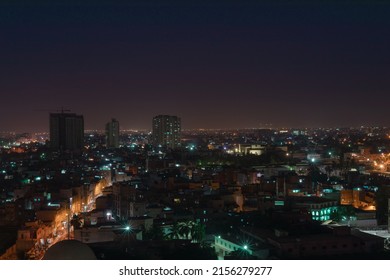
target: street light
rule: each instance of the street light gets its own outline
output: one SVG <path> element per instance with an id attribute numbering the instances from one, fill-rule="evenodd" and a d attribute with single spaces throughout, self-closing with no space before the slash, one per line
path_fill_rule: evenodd
<path id="1" fill-rule="evenodd" d="M 123 229 L 125 229 L 124 233 L 125 237 L 127 234 L 127 245 L 130 241 L 130 235 L 131 229 L 130 225 L 128 225 Z M 128 249 L 126 245 L 126 254 Z"/>

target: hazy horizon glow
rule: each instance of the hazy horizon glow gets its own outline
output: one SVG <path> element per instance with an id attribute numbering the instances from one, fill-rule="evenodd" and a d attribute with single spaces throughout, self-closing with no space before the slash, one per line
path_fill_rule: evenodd
<path id="1" fill-rule="evenodd" d="M 267 123 L 275 127 L 312 127 L 389 126 L 390 77 L 390 4 L 382 1 L 368 1 L 333 3 L 322 1 L 298 1 L 281 5 L 273 1 L 221 1 L 211 0 L 204 3 L 197 1 L 185 4 L 178 1 L 161 1 L 151 2 L 139 1 L 125 2 L 97 1 L 90 4 L 48 3 L 19 5 L 6 0 L 0 4 L 0 54 L 1 58 L 0 71 L 0 131 L 48 131 L 49 114 L 64 107 L 84 116 L 86 129 L 101 130 L 111 118 L 116 118 L 123 129 L 151 129 L 153 115 L 165 114 L 181 116 L 183 129 L 208 128 L 234 128 L 265 127 Z"/>

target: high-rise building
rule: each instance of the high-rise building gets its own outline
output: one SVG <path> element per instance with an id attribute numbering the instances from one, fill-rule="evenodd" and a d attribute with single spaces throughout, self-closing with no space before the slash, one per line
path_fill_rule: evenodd
<path id="1" fill-rule="evenodd" d="M 71 113 L 66 113 L 63 112 L 59 113 L 50 113 L 50 146 L 53 150 L 57 150 L 62 152 L 67 151 L 72 152 L 81 151 L 83 147 L 84 143 L 84 119 L 82 115 L 78 115 Z"/>
<path id="2" fill-rule="evenodd" d="M 180 147 L 181 133 L 181 119 L 176 116 L 162 115 L 158 115 L 153 118 L 152 139 L 154 145 L 160 145 L 164 147 L 174 149 Z"/>
<path id="3" fill-rule="evenodd" d="M 119 146 L 119 123 L 116 119 L 112 119 L 111 121 L 107 123 L 105 128 L 106 142 L 106 147 L 109 148 L 118 148 Z"/>

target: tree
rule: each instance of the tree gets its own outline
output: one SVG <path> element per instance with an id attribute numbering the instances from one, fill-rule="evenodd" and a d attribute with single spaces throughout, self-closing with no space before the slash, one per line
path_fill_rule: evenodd
<path id="1" fill-rule="evenodd" d="M 186 220 L 188 221 L 183 221 L 178 223 L 179 230 L 179 234 L 182 238 L 180 239 L 188 239 L 188 240 L 192 239 L 193 231 L 195 224 L 195 222 L 191 220 Z"/>
<path id="2" fill-rule="evenodd" d="M 205 226 L 199 222 L 196 222 L 192 220 L 185 220 L 187 221 L 183 221 L 175 223 L 172 227 L 170 232 L 166 235 L 166 238 L 171 239 L 183 239 L 192 240 L 192 242 L 200 243 L 203 241 L 205 234 Z"/>
<path id="3" fill-rule="evenodd" d="M 172 227 L 170 231 L 170 232 L 165 235 L 166 238 L 171 240 L 176 239 L 180 239 L 180 236 L 178 223 L 175 223 Z"/>
<path id="4" fill-rule="evenodd" d="M 194 242 L 201 243 L 203 242 L 205 235 L 205 225 L 199 222 L 198 222 L 194 225 L 192 233 L 192 239 Z"/>

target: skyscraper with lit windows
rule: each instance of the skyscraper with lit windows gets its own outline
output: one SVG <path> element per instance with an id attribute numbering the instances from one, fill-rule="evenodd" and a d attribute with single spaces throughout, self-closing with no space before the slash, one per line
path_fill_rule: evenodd
<path id="1" fill-rule="evenodd" d="M 181 120 L 178 116 L 162 115 L 158 115 L 153 118 L 152 131 L 152 141 L 154 145 L 160 145 L 167 148 L 174 149 L 178 148 L 180 146 L 181 136 Z"/>

